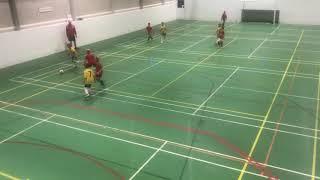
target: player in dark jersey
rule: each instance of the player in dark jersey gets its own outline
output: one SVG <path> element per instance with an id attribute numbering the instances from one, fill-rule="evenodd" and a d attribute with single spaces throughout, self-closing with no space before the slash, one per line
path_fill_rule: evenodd
<path id="1" fill-rule="evenodd" d="M 105 86 L 105 84 L 103 80 L 102 81 L 103 71 L 103 67 L 101 63 L 100 62 L 100 58 L 98 57 L 96 57 L 95 70 L 95 80 L 99 82 L 102 86 Z"/>

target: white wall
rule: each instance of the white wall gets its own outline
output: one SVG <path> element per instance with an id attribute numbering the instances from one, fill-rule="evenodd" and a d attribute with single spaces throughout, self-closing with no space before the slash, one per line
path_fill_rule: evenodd
<path id="1" fill-rule="evenodd" d="M 271 10 L 276 9 L 280 10 L 280 22 L 290 24 L 303 24 L 320 25 L 320 15 L 319 10 L 320 4 L 320 0 L 258 0 L 251 2 L 242 2 L 239 0 L 185 0 L 185 8 L 184 15 L 182 10 L 178 14 L 178 18 L 184 17 L 187 19 L 205 20 L 214 21 L 219 21 L 223 10 L 227 11 L 229 21 L 235 22 L 240 21 L 241 17 L 241 9 L 245 8 L 250 9 Z"/>
<path id="2" fill-rule="evenodd" d="M 319 10 L 320 4 L 320 0 L 277 0 L 277 5 L 280 10 L 280 21 L 281 23 L 294 24 L 303 24 L 320 25 L 320 14 Z"/>
<path id="3" fill-rule="evenodd" d="M 11 17 L 9 5 L 7 1 L 0 1 L 0 28 L 4 27 L 8 27 L 12 26 L 12 22 Z"/>
<path id="4" fill-rule="evenodd" d="M 176 19 L 176 1 L 171 1 L 164 5 L 130 11 L 102 16 L 75 22 L 78 31 L 79 37 L 78 41 L 80 45 L 83 45 L 106 39 L 144 28 L 149 21 L 154 24 L 158 24 L 162 21 L 171 21 Z M 0 33 L 0 54 L 2 54 L 0 61 L 0 66 L 1 68 L 20 63 L 65 50 L 65 44 L 66 40 L 65 35 L 65 24 L 57 24 L 53 25 L 33 28 L 16 31 Z"/>
<path id="5" fill-rule="evenodd" d="M 209 21 L 216 21 L 220 20 L 223 10 L 227 11 L 229 21 L 240 21 L 242 3 L 238 0 L 185 0 L 185 18 L 188 19 L 206 20 Z"/>
<path id="6" fill-rule="evenodd" d="M 248 9 L 265 10 L 272 10 L 276 8 L 276 1 L 278 0 L 258 0 L 254 1 L 248 1 L 244 3 L 242 7 L 246 8 L 244 9 Z"/>

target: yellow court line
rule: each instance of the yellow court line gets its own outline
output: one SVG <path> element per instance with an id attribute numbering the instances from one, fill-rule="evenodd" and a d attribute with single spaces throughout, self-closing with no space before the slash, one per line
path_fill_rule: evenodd
<path id="1" fill-rule="evenodd" d="M 14 180 L 21 180 L 18 178 L 13 176 L 0 171 L 0 176 L 6 177 L 7 179 Z"/>
<path id="2" fill-rule="evenodd" d="M 318 85 L 318 93 L 317 98 L 318 96 L 317 105 L 316 111 L 315 128 L 315 138 L 317 138 L 318 134 L 317 128 L 318 129 L 319 113 L 319 105 L 320 83 L 320 74 L 319 72 Z M 312 178 L 310 179 L 315 180 L 316 170 L 316 166 L 317 150 L 317 139 L 314 140 L 313 155 L 312 172 Z"/>
<path id="3" fill-rule="evenodd" d="M 269 116 L 276 99 L 279 93 L 283 83 L 287 74 L 292 61 L 293 61 L 294 56 L 302 39 L 304 32 L 304 30 L 302 30 L 301 34 L 293 53 L 290 60 L 288 64 L 281 80 L 278 87 L 276 92 L 274 96 L 271 104 L 263 121 L 257 134 L 248 156 L 248 158 L 251 157 L 261 136 L 263 130 Z M 249 161 L 245 161 L 247 162 L 245 163 L 238 178 L 238 180 L 242 180 L 243 176 L 246 171 Z"/>

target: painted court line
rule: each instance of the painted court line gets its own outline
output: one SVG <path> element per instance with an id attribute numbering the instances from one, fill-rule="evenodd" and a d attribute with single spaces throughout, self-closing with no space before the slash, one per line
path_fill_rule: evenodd
<path id="1" fill-rule="evenodd" d="M 192 106 L 197 107 L 200 105 L 196 104 L 188 103 L 184 102 L 168 100 L 166 99 L 148 96 L 147 96 L 136 94 L 120 91 L 110 90 L 106 90 L 109 91 L 117 93 L 115 95 L 123 96 L 125 97 L 143 100 L 146 100 L 163 104 L 192 109 L 194 109 L 193 107 L 189 107 L 185 106 L 185 105 Z M 265 117 L 263 116 L 247 113 L 235 111 L 231 111 L 227 109 L 216 108 L 212 107 L 208 107 L 206 108 L 212 109 L 216 109 L 224 111 L 229 111 L 238 114 L 243 114 L 251 116 L 261 117 Z M 276 94 L 272 92 L 253 90 L 254 89 L 241 88 L 225 86 L 223 87 L 234 89 L 257 92 L 261 93 Z M 298 96 L 280 93 L 279 94 L 279 95 L 283 95 L 285 96 L 302 98 L 306 99 L 317 100 L 314 98 L 306 97 L 302 96 Z M 58 83 L 51 82 L 47 81 L 37 80 L 30 78 L 23 78 L 25 79 L 34 81 L 47 83 L 57 85 Z M 75 86 L 63 85 L 64 86 L 78 89 L 82 89 L 80 85 L 78 84 L 72 83 L 70 82 L 66 84 L 71 84 Z M 297 126 L 286 124 L 282 124 L 280 125 L 293 127 L 297 128 L 301 128 L 314 131 L 314 129 Z M 143 98 L 139 98 L 131 96 L 125 96 L 118 93 L 133 95 L 136 96 L 145 97 Z M 183 106 L 176 104 L 161 102 L 162 101 L 173 102 L 175 103 L 184 104 Z M 24 81 L 14 80 L 13 81 L 21 83 L 25 83 Z M 147 99 L 144 98 L 148 98 L 160 100 L 161 101 L 156 101 Z M 208 112 L 219 113 L 219 112 L 214 111 L 204 110 Z M 241 116 L 242 119 L 243 118 L 250 119 L 252 118 Z M 263 120 L 259 119 L 253 118 L 255 120 L 261 121 Z M 39 87 L 39 84 L 35 84 L 33 85 L 38 85 Z M 232 115 L 230 114 L 225 114 L 228 115 Z M 240 116 L 236 116 L 239 117 L 240 117 Z"/>
<path id="2" fill-rule="evenodd" d="M 269 34 L 272 35 L 277 31 L 279 30 L 280 26 L 279 24 L 277 27 L 278 28 L 276 28 Z"/>
<path id="3" fill-rule="evenodd" d="M 43 123 L 48 121 L 50 119 L 56 116 L 54 115 L 51 116 L 45 119 L 42 119 L 42 120 L 38 122 L 33 125 L 26 128 L 11 136 L 1 141 L 0 140 L 0 144 L 2 144 L 20 135 L 21 134 L 22 134 L 31 129 Z M 4 109 L 3 107 L 0 109 Z"/>
<path id="4" fill-rule="evenodd" d="M 213 68 L 226 68 L 230 69 L 235 67 L 239 67 L 243 69 L 241 70 L 248 69 L 259 70 L 258 74 L 259 73 L 267 73 L 267 71 L 278 72 L 279 72 L 279 75 L 282 75 L 284 71 L 275 70 L 262 68 L 254 68 L 243 66 L 220 65 L 219 64 L 211 63 L 203 63 L 198 66 L 210 67 Z M 288 63 L 289 59 L 288 60 L 275 58 L 271 59 L 268 59 L 268 57 L 257 57 L 253 56 L 252 58 L 251 56 L 251 60 L 262 61 L 271 61 L 284 63 Z M 196 62 L 190 62 L 179 60 L 170 59 L 164 58 L 156 58 L 154 59 L 164 60 L 168 63 L 173 63 L 185 65 L 190 65 L 198 63 Z M 244 59 L 249 57 L 245 56 L 239 56 L 228 54 L 217 54 L 213 56 L 216 57 L 230 57 Z M 307 77 L 312 75 L 313 79 L 317 79 L 317 75 L 313 74 L 299 73 L 295 73 L 300 75 L 295 77 L 309 78 L 311 77 Z M 319 64 L 315 63 L 312 63 L 312 61 L 305 61 L 299 60 L 299 64 L 304 64 L 311 65 L 320 66 L 320 62 Z M 208 56 L 209 54 L 196 53 L 191 51 L 189 52 L 185 52 L 182 54 L 194 54 L 199 55 Z M 134 58 L 134 59 L 139 60 L 147 60 L 148 57 L 139 55 Z M 121 54 L 123 55 L 114 55 L 114 56 L 123 58 L 128 56 Z M 164 51 L 165 53 L 165 50 L 159 49 L 155 49 L 155 51 Z M 179 51 L 175 51 L 169 50 L 166 52 L 173 52 L 177 53 Z M 288 72 L 288 76 L 291 76 L 289 75 L 293 73 L 292 72 Z M 297 60 L 294 61 L 293 64 L 296 63 Z M 251 71 L 254 72 L 256 71 Z"/>
<path id="5" fill-rule="evenodd" d="M 149 136 L 143 135 L 136 133 L 124 130 L 116 129 L 118 128 L 113 128 L 106 126 L 85 121 L 70 117 L 57 114 L 39 110 L 23 106 L 19 105 L 13 105 L 19 107 L 33 111 L 39 112 L 51 115 L 55 115 L 56 117 L 60 117 L 72 120 L 86 124 L 92 125 L 97 127 L 101 127 L 123 132 L 130 134 L 157 140 L 162 142 L 166 141 L 171 144 L 174 144 L 185 147 L 200 150 L 198 151 L 203 151 L 214 154 L 220 155 L 222 156 L 240 160 L 244 160 L 243 159 L 231 156 L 224 154 L 219 153 L 212 151 L 206 150 L 199 148 L 186 145 L 173 142 L 166 140 L 161 139 Z M 290 170 L 285 168 L 281 168 L 276 166 L 268 165 L 264 165 L 266 166 L 288 172 L 304 176 L 309 177 L 311 177 L 311 175 L 303 173 L 296 171 Z M 13 111 L 8 110 L 0 108 L 0 110 L 16 114 L 35 119 L 43 120 L 36 117 L 31 116 L 20 113 Z M 316 175 L 316 179 L 320 179 L 320 177 L 317 177 Z M 11 104 L 9 103 L 3 102 L 3 103 L 7 104 Z M 158 148 L 152 148 L 152 149 L 156 150 Z M 49 121 L 48 123 L 54 123 Z"/>
<path id="6" fill-rule="evenodd" d="M 255 51 L 259 51 L 257 50 L 269 39 L 265 38 L 259 45 L 248 57 L 249 59 L 257 52 Z"/>
<path id="7" fill-rule="evenodd" d="M 83 129 L 67 125 L 55 122 L 48 120 L 44 121 L 44 119 L 38 118 L 21 113 L 19 113 L 12 111 L 0 108 L 0 110 L 19 115 L 26 117 L 43 121 L 47 123 L 48 123 L 63 127 L 78 131 L 89 134 L 91 134 L 102 137 L 110 139 L 128 143 L 129 144 L 131 144 L 147 148 L 150 149 L 157 150 L 160 148 L 157 148 L 139 143 L 119 138 L 114 137 L 99 133 Z M 204 163 L 207 164 L 220 167 L 231 170 L 240 172 L 240 169 L 238 169 L 220 164 L 207 161 L 189 156 L 184 155 L 177 153 L 165 150 L 160 149 L 159 151 L 171 154 L 176 156 L 177 157 L 181 157 Z M 246 173 L 257 176 L 267 178 L 267 177 L 262 175 L 250 172 L 246 172 Z"/>
<path id="8" fill-rule="evenodd" d="M 129 180 L 133 180 L 142 170 L 154 157 L 158 154 L 161 149 L 162 151 L 162 149 L 167 143 L 167 141 L 166 141 L 155 151 L 157 152 L 154 152 L 146 162 L 129 178 Z"/>
<path id="9" fill-rule="evenodd" d="M 102 92 L 110 89 L 115 86 L 124 82 L 142 73 L 143 73 L 151 68 L 153 68 L 153 67 L 158 65 L 159 64 L 163 62 L 164 61 L 160 61 L 156 63 L 138 72 L 134 74 L 133 74 L 130 76 L 114 84 L 107 88 L 103 89 L 100 91 L 99 91 L 95 94 L 96 96 Z"/>
<path id="10" fill-rule="evenodd" d="M 138 103 L 132 102 L 125 100 L 120 100 L 112 98 L 102 97 L 98 97 L 103 99 L 115 101 L 127 104 L 132 104 L 150 108 L 162 110 L 169 111 L 181 114 L 183 114 L 200 117 L 205 118 L 206 118 L 220 122 L 225 122 L 238 125 L 250 127 L 259 129 L 259 126 L 235 121 L 218 118 L 210 117 L 211 116 L 197 115 L 199 114 L 194 115 L 191 113 L 165 108 Z M 297 133 L 289 131 L 279 130 L 278 129 L 279 132 L 287 134 L 305 137 L 313 139 L 315 137 L 314 136 Z M 214 112 L 214 113 L 227 115 L 229 116 L 240 117 L 242 118 L 255 120 L 254 118 L 244 117 L 239 116 L 225 113 L 219 112 Z M 53 89 L 66 92 L 77 94 L 81 95 L 82 94 L 75 91 L 66 90 L 57 88 L 52 88 Z M 275 131 L 275 129 L 265 127 L 262 129 L 265 129 L 271 131 Z M 51 87 L 40 85 L 38 85 L 39 86 L 47 88 L 49 88 Z M 6 104 L 10 104 L 11 103 L 3 102 L 5 101 L 0 101 L 1 102 Z M 268 122 L 273 124 L 276 122 Z M 38 84 L 34 84 L 34 85 L 38 86 L 36 85 Z M 208 110 L 204 110 L 202 111 L 206 111 Z M 318 139 L 319 140 L 320 140 L 319 136 Z M 209 111 L 212 112 L 214 111 Z M 263 120 L 258 120 L 261 121 Z"/>
<path id="11" fill-rule="evenodd" d="M 62 64 L 66 64 L 66 62 L 62 62 L 60 63 L 55 64 L 48 66 L 47 66 L 43 68 L 38 69 L 34 71 L 31 71 L 31 72 L 20 75 L 18 76 L 24 76 L 29 75 L 42 70 L 48 69 L 55 66 Z"/>
<path id="12" fill-rule="evenodd" d="M 21 179 L 8 174 L 0 171 L 0 176 L 4 177 L 10 180 L 21 180 Z"/>
<path id="13" fill-rule="evenodd" d="M 251 157 L 261 136 L 263 130 L 267 120 L 269 117 L 271 111 L 273 107 L 275 101 L 278 96 L 278 92 L 279 93 L 286 76 L 297 49 L 298 49 L 300 43 L 302 39 L 304 32 L 304 30 L 301 31 L 300 37 L 298 41 L 295 49 L 287 66 L 280 83 L 279 84 L 275 95 L 274 96 L 270 106 L 265 117 L 263 122 L 260 127 L 260 129 L 257 134 L 255 139 L 250 150 L 249 157 Z M 240 174 L 238 178 L 238 180 L 241 180 L 243 177 L 245 171 L 246 171 L 248 165 L 248 161 L 247 163 L 245 163 Z"/>
<path id="14" fill-rule="evenodd" d="M 20 85 L 7 90 L 0 92 L 0 95 L 5 93 L 10 92 L 17 89 L 25 86 L 31 83 L 26 83 L 21 85 Z M 42 77 L 41 79 L 40 77 L 40 80 L 43 79 L 50 77 L 50 76 L 58 74 L 58 72 L 56 73 Z"/>
<path id="15" fill-rule="evenodd" d="M 232 70 L 237 67 L 241 67 L 240 71 L 253 72 L 261 74 L 266 74 L 282 76 L 284 72 L 284 71 L 279 70 L 275 70 L 263 68 L 254 68 L 243 66 L 242 66 L 222 65 L 213 63 L 204 63 L 197 65 L 200 67 L 204 67 L 220 69 L 227 69 Z M 287 75 L 288 77 L 292 76 L 295 76 L 297 78 L 314 79 L 318 79 L 317 75 L 313 74 L 299 73 L 294 73 L 296 75 L 292 75 L 294 74 L 290 70 Z M 175 60 L 163 58 L 154 58 L 160 60 L 165 60 L 166 63 L 180 64 L 183 65 L 188 66 L 196 64 L 198 62 L 188 62 L 179 60 Z M 132 59 L 138 60 L 142 60 L 144 61 L 148 60 L 146 56 L 137 56 Z M 263 59 L 254 58 L 250 58 L 253 60 L 262 61 Z M 226 57 L 233 57 L 235 56 L 228 56 L 214 55 L 213 57 L 217 56 Z M 248 57 L 234 57 L 236 58 L 246 58 Z M 288 61 L 284 61 L 284 63 L 288 63 Z M 296 62 L 292 62 L 292 64 L 298 63 Z M 121 57 L 127 57 L 125 56 L 118 56 Z M 298 62 L 300 63 L 298 64 L 304 64 L 302 63 Z M 269 60 L 265 60 L 263 61 L 267 61 Z"/>
<path id="16" fill-rule="evenodd" d="M 246 88 L 233 87 L 229 86 L 224 86 L 224 88 L 227 88 L 241 90 L 255 92 L 259 93 L 272 94 L 273 94 L 274 96 L 275 92 L 267 91 L 258 90 Z M 279 95 L 291 97 L 301 98 L 302 99 L 315 100 L 319 100 L 319 99 L 311 97 L 301 96 L 291 94 L 283 93 L 279 93 Z"/>
<path id="17" fill-rule="evenodd" d="M 185 48 L 179 51 L 180 52 L 184 52 L 189 49 L 207 40 L 212 37 L 206 37 L 201 40 L 192 44 L 189 46 L 188 46 Z"/>
<path id="18" fill-rule="evenodd" d="M 317 139 L 318 133 L 319 132 L 315 131 L 314 136 L 315 137 L 313 150 L 313 154 L 312 171 L 312 178 L 310 179 L 315 180 L 316 173 L 317 157 Z M 316 113 L 315 124 L 315 129 L 318 129 L 319 125 L 318 126 L 319 120 L 319 101 L 318 99 L 317 101 Z M 319 100 L 320 93 L 320 74 L 319 72 L 318 88 L 318 92 L 317 96 Z"/>
<path id="19" fill-rule="evenodd" d="M 154 96 L 156 95 L 163 90 L 168 87 L 175 82 L 184 76 L 191 71 L 197 67 L 202 63 L 210 58 L 214 55 L 218 53 L 223 49 L 229 45 L 229 44 L 233 43 L 236 39 L 234 39 L 227 44 L 221 49 L 219 49 L 205 58 L 201 61 L 196 64 L 189 69 L 173 80 L 155 92 L 150 96 Z"/>
<path id="20" fill-rule="evenodd" d="M 267 57 L 255 56 L 252 55 L 250 59 L 257 60 L 261 61 L 261 60 L 266 61 L 281 62 L 286 63 L 291 59 L 284 59 L 271 57 Z M 244 59 L 242 58 L 247 58 L 249 57 L 244 55 L 228 54 L 217 54 L 213 56 L 224 57 L 230 57 L 239 58 Z M 187 52 L 182 52 L 184 53 L 182 54 L 199 55 L 206 56 L 210 55 L 209 51 L 208 53 L 199 51 L 189 51 Z M 320 64 L 313 61 L 307 61 L 299 59 L 301 60 L 300 64 L 304 64 L 315 65 L 319 66 Z M 174 50 L 170 50 L 158 48 L 153 51 L 173 52 L 175 53 L 183 53 L 181 52 Z M 293 51 L 294 49 L 277 48 L 267 47 L 259 47 L 261 48 L 276 49 L 281 50 L 283 49 Z M 301 50 L 297 50 L 298 53 L 298 51 L 309 52 L 319 52 L 317 51 Z M 123 57 L 127 57 L 128 55 L 121 54 L 117 55 L 113 55 L 116 56 Z M 139 49 L 145 49 L 142 47 L 134 47 L 132 48 Z M 237 38 L 240 39 L 242 38 Z M 190 63 L 192 63 L 191 61 Z"/>
<path id="21" fill-rule="evenodd" d="M 223 83 L 217 88 L 216 89 L 212 94 L 211 92 L 211 95 L 197 108 L 193 113 L 194 116 L 205 104 L 206 106 L 206 104 L 219 90 L 220 89 L 221 89 L 226 82 L 239 70 L 239 67 L 235 69 L 227 78 L 228 79 L 225 79 Z"/>
<path id="22" fill-rule="evenodd" d="M 123 101 L 112 98 L 102 97 L 99 98 L 110 100 L 134 104 L 141 106 L 149 107 L 151 108 L 163 110 L 170 111 L 183 114 L 192 115 L 191 113 L 187 113 L 187 112 L 169 109 L 156 107 L 157 106 L 151 106 L 143 104 L 131 102 L 129 101 Z M 212 119 L 216 121 L 219 121 L 226 122 L 234 124 L 247 126 L 252 127 L 259 128 L 259 126 L 252 125 L 250 124 L 242 123 L 234 121 L 230 121 L 225 119 L 215 118 L 207 116 L 194 115 L 194 116 L 198 116 L 204 118 Z M 235 117 L 242 118 L 249 120 L 264 122 L 262 121 L 264 120 L 255 118 L 241 116 L 233 114 L 230 114 L 216 111 L 204 110 L 200 110 L 202 111 L 219 114 Z M 294 125 L 282 123 L 280 123 L 280 125 L 290 127 L 312 131 L 320 131 L 320 130 L 316 130 L 311 128 L 302 127 Z M 194 109 L 196 108 L 174 104 L 166 103 L 159 101 L 150 101 L 153 102 L 157 102 L 157 103 L 170 105 L 184 108 L 189 109 Z M 302 134 L 287 131 L 279 130 L 279 132 L 285 133 L 293 135 L 304 136 L 304 137 L 313 138 L 313 136 L 310 136 Z M 149 100 L 144 98 L 140 98 L 114 93 L 112 93 L 113 89 L 109 93 L 114 95 L 121 96 L 128 98 L 142 100 Z M 56 88 L 52 88 L 54 89 L 66 92 L 78 94 L 82 94 L 77 92 L 63 89 Z M 64 86 L 78 89 L 82 89 L 81 87 L 77 87 L 73 86 L 63 85 Z M 42 87 L 49 88 L 48 86 L 45 86 L 37 84 L 33 84 L 33 85 Z M 269 121 L 266 123 L 272 124 L 276 124 L 276 122 L 270 121 L 269 123 Z M 274 131 L 274 129 L 268 128 L 263 128 L 269 130 Z M 19 81 L 17 82 L 24 83 L 24 81 L 23 81 Z M 53 83 L 56 84 L 58 83 Z M 118 91 L 113 91 L 116 92 Z"/>

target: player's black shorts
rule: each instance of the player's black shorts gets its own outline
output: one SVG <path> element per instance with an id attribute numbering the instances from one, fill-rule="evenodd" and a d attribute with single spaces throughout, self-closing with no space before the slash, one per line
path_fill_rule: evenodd
<path id="1" fill-rule="evenodd" d="M 70 36 L 72 37 L 68 37 L 68 39 L 71 43 L 71 41 L 75 41 L 75 36 Z"/>
<path id="2" fill-rule="evenodd" d="M 85 84 L 86 89 L 87 88 L 91 88 L 92 84 Z"/>
<path id="3" fill-rule="evenodd" d="M 162 36 L 166 36 L 168 34 L 164 33 L 161 33 Z"/>

